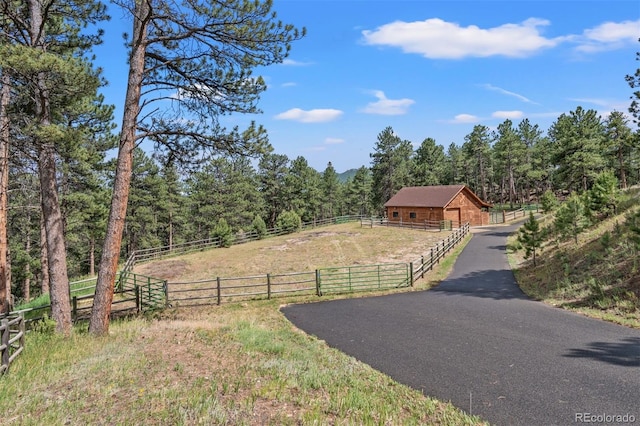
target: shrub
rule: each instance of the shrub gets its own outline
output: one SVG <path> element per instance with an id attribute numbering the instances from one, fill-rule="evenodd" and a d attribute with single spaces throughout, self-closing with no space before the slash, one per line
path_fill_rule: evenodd
<path id="1" fill-rule="evenodd" d="M 252 223 L 252 230 L 256 232 L 258 239 L 262 239 L 266 236 L 267 230 L 266 224 L 262 218 L 258 215 L 256 215 L 253 220 Z"/>
<path id="2" fill-rule="evenodd" d="M 276 226 L 281 229 L 286 233 L 290 233 L 295 232 L 301 230 L 302 226 L 302 222 L 300 216 L 294 211 L 285 211 L 280 214 L 277 218 L 276 222 Z"/>
<path id="3" fill-rule="evenodd" d="M 219 239 L 221 247 L 230 247 L 233 243 L 233 234 L 232 230 L 230 226 L 224 218 L 220 218 L 218 222 L 214 228 L 212 232 L 212 237 Z"/>
<path id="4" fill-rule="evenodd" d="M 554 211 L 558 205 L 558 201 L 554 193 L 550 190 L 546 190 L 543 194 L 541 198 L 541 206 L 544 213 L 548 213 Z"/>

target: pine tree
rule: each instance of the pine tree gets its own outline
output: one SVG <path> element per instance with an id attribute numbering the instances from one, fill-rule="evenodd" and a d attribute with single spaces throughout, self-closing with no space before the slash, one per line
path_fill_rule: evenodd
<path id="1" fill-rule="evenodd" d="M 412 184 L 418 186 L 438 185 L 443 184 L 445 177 L 446 160 L 443 146 L 437 144 L 433 138 L 426 138 L 416 151 L 413 159 Z"/>
<path id="2" fill-rule="evenodd" d="M 310 222 L 316 220 L 321 215 L 322 201 L 321 174 L 310 166 L 304 157 L 300 156 L 291 162 L 289 170 L 285 177 L 285 185 L 287 189 L 287 197 L 285 209 L 295 211 L 301 218 L 305 222 Z"/>
<path id="3" fill-rule="evenodd" d="M 162 0 L 140 0 L 132 6 L 127 2 L 115 2 L 132 15 L 133 29 L 129 43 L 129 75 L 112 201 L 89 327 L 91 333 L 101 335 L 107 332 L 132 173 L 132 157 L 136 141 L 145 138 L 152 139 L 167 157 L 179 159 L 193 158 L 198 152 L 256 155 L 268 149 L 265 129 L 253 123 L 246 130 L 226 129 L 220 125 L 219 117 L 231 113 L 258 113 L 257 102 L 266 85 L 263 79 L 252 75 L 255 68 L 282 62 L 288 54 L 292 42 L 304 36 L 304 32 L 276 20 L 271 1 L 233 0 L 222 2 L 195 1 L 186 3 L 175 3 Z M 178 108 L 155 108 L 169 98 Z M 146 97 L 142 103 L 143 87 Z"/>
<path id="4" fill-rule="evenodd" d="M 470 134 L 465 137 L 465 142 L 461 148 L 465 156 L 465 161 L 467 165 L 465 171 L 470 174 L 470 178 L 466 181 L 470 184 L 472 190 L 484 200 L 488 200 L 488 189 L 491 170 L 490 157 L 491 136 L 488 127 L 481 125 L 476 125 Z"/>
<path id="5" fill-rule="evenodd" d="M 554 223 L 555 228 L 561 237 L 566 238 L 573 238 L 576 244 L 578 243 L 578 236 L 588 224 L 587 216 L 584 203 L 582 199 L 577 193 L 573 193 L 559 208 L 557 211 Z"/>
<path id="6" fill-rule="evenodd" d="M 340 215 L 340 208 L 342 195 L 341 193 L 342 186 L 338 178 L 338 176 L 331 162 L 330 161 L 322 174 L 322 200 L 323 218 L 331 218 Z"/>
<path id="7" fill-rule="evenodd" d="M 562 114 L 550 128 L 549 135 L 553 142 L 554 163 L 558 166 L 555 180 L 558 185 L 570 190 L 585 191 L 589 189 L 597 175 L 604 169 L 605 163 L 602 153 L 604 150 L 605 130 L 600 118 L 595 110 L 585 110 L 581 107 L 579 107 L 568 115 Z"/>
<path id="8" fill-rule="evenodd" d="M 347 182 L 346 189 L 347 194 L 346 197 L 347 210 L 349 214 L 353 214 L 363 216 L 369 216 L 372 214 L 371 199 L 371 173 L 369 169 L 362 165 L 356 172 L 352 179 Z"/>
<path id="9" fill-rule="evenodd" d="M 612 171 L 605 171 L 597 176 L 593 185 L 586 195 L 589 202 L 587 206 L 589 211 L 598 216 L 598 219 L 602 219 L 615 213 L 618 201 L 618 181 Z"/>
<path id="10" fill-rule="evenodd" d="M 374 148 L 375 152 L 369 155 L 372 159 L 372 199 L 375 211 L 382 211 L 384 203 L 390 199 L 399 189 L 410 184 L 410 178 L 411 158 L 413 150 L 410 142 L 401 140 L 394 132 L 391 127 L 387 127 L 378 135 L 376 144 Z"/>
<path id="11" fill-rule="evenodd" d="M 468 179 L 466 180 L 463 154 L 461 148 L 454 143 L 451 143 L 448 148 L 446 158 L 448 164 L 445 181 L 444 183 L 451 185 L 456 184 L 462 184 L 469 185 Z"/>
<path id="12" fill-rule="evenodd" d="M 220 246 L 226 248 L 230 247 L 233 243 L 234 238 L 232 229 L 231 227 L 224 218 L 220 218 L 215 226 L 211 235 L 212 238 L 219 241 Z"/>
<path id="13" fill-rule="evenodd" d="M 87 54 L 94 45 L 100 42 L 101 31 L 93 35 L 84 28 L 90 24 L 96 24 L 107 18 L 105 5 L 99 2 L 84 0 L 65 2 L 51 2 L 43 0 L 9 1 L 2 0 L 2 28 L 0 48 L 0 65 L 3 75 L 9 74 L 14 87 L 21 120 L 19 131 L 24 145 L 29 145 L 38 160 L 38 170 L 47 249 L 52 317 L 56 322 L 56 331 L 63 334 L 71 333 L 71 320 L 64 222 L 58 190 L 56 150 L 70 128 L 61 119 L 69 108 L 73 108 L 88 97 L 95 98 L 97 89 L 102 83 L 100 76 L 87 59 Z"/>
<path id="14" fill-rule="evenodd" d="M 541 143 L 542 136 L 542 132 L 537 124 L 533 125 L 528 119 L 524 119 L 518 125 L 516 132 L 519 139 L 524 146 L 524 157 L 522 162 L 516 166 L 516 171 L 522 178 L 521 186 L 525 193 L 527 201 L 530 201 L 530 195 L 533 188 L 538 196 L 543 191 L 543 187 L 542 183 L 548 174 L 548 167 L 545 165 L 539 168 L 534 166 L 535 152 L 535 147 Z"/>
<path id="15" fill-rule="evenodd" d="M 627 188 L 627 176 L 631 168 L 630 161 L 629 161 L 633 151 L 638 151 L 640 148 L 637 143 L 638 138 L 634 138 L 630 128 L 628 126 L 628 121 L 623 113 L 619 111 L 612 111 L 605 121 L 607 155 L 610 160 L 609 163 L 611 167 L 617 169 L 618 178 L 623 189 Z"/>
<path id="16" fill-rule="evenodd" d="M 289 161 L 287 155 L 275 154 L 267 154 L 260 159 L 258 172 L 259 188 L 264 200 L 268 227 L 275 227 L 278 215 L 285 209 L 286 201 L 289 197 L 288 190 L 285 179 L 288 174 L 289 169 L 288 165 Z"/>
<path id="17" fill-rule="evenodd" d="M 525 159 L 526 146 L 519 137 L 510 120 L 507 119 L 499 125 L 495 139 L 496 141 L 493 147 L 495 162 L 495 167 L 494 171 L 501 173 L 503 182 L 506 182 L 509 203 L 512 210 L 516 199 L 517 193 L 516 182 L 523 180 L 518 172 Z"/>
<path id="18" fill-rule="evenodd" d="M 554 193 L 550 190 L 546 190 L 540 199 L 542 210 L 545 213 L 549 213 L 553 211 L 557 208 L 558 204 L 558 200 Z"/>
<path id="19" fill-rule="evenodd" d="M 533 261 L 534 267 L 537 266 L 536 255 L 541 246 L 543 241 L 543 237 L 541 232 L 539 223 L 534 216 L 533 212 L 530 212 L 529 218 L 519 230 L 518 240 L 523 246 L 525 250 L 525 258 L 533 257 Z"/>

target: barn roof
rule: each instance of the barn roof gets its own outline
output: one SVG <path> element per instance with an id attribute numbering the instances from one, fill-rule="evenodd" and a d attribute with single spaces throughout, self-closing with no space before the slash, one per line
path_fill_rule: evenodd
<path id="1" fill-rule="evenodd" d="M 484 207 L 490 207 L 491 205 L 483 201 L 464 185 L 440 185 L 436 186 L 428 186 L 404 187 L 389 200 L 385 203 L 384 207 L 430 207 L 445 208 L 460 192 L 464 190 L 474 199 Z"/>

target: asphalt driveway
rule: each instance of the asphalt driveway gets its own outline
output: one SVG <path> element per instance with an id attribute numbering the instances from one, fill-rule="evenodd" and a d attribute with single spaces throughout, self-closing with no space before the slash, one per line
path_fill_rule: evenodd
<path id="1" fill-rule="evenodd" d="M 297 327 L 403 383 L 439 400 L 448 401 L 467 412 L 480 416 L 495 425 L 566 425 L 587 422 L 591 424 L 625 424 L 621 420 L 633 420 L 640 425 L 640 331 L 588 318 L 529 300 L 518 288 L 506 259 L 506 237 L 517 228 L 512 226 L 485 228 L 475 234 L 457 260 L 450 276 L 437 287 L 428 291 L 294 305 L 282 308 L 282 312 Z"/>

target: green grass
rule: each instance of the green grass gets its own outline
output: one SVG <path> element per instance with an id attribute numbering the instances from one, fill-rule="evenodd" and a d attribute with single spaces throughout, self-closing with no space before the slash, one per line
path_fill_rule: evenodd
<path id="1" fill-rule="evenodd" d="M 110 336 L 96 340 L 79 329 L 68 339 L 36 333 L 29 334 L 27 351 L 0 382 L 0 411 L 3 415 L 3 424 L 39 425 L 46 424 L 225 424 L 235 425 L 352 424 L 376 425 L 391 424 L 443 424 L 448 425 L 483 424 L 478 418 L 468 416 L 452 406 L 424 396 L 349 356 L 329 347 L 322 341 L 299 332 L 283 317 L 274 301 L 259 301 L 244 305 L 230 304 L 215 309 L 190 311 L 167 311 L 162 318 L 125 321 L 112 324 Z"/>

